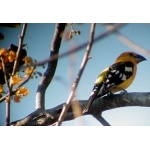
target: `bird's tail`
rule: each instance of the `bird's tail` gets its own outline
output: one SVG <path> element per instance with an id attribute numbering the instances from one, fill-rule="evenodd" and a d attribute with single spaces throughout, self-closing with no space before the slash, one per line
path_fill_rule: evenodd
<path id="1" fill-rule="evenodd" d="M 92 96 L 91 96 L 88 101 L 83 111 L 83 113 L 87 113 L 88 112 L 90 107 L 92 104 L 94 99 L 92 99 Z"/>
<path id="2" fill-rule="evenodd" d="M 85 107 L 83 111 L 83 113 L 87 113 L 88 112 L 90 107 L 97 96 L 99 89 L 96 85 L 93 89 L 92 93 L 91 94 Z"/>

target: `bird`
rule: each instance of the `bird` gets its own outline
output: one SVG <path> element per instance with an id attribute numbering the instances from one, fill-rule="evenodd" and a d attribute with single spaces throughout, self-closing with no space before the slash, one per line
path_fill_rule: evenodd
<path id="1" fill-rule="evenodd" d="M 118 56 L 114 63 L 102 71 L 97 78 L 94 85 L 93 89 L 86 105 L 83 110 L 83 114 L 88 113 L 91 106 L 93 102 L 96 98 L 101 97 L 107 94 L 110 95 L 111 95 L 114 93 L 121 91 L 128 92 L 124 89 L 127 89 L 132 83 L 135 78 L 137 70 L 137 64 L 141 62 L 147 60 L 144 57 L 134 52 L 130 51 L 128 52 L 124 52 Z"/>

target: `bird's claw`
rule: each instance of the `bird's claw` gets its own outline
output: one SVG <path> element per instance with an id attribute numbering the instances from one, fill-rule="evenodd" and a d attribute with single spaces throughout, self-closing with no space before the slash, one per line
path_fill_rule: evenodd
<path id="1" fill-rule="evenodd" d="M 123 94 L 127 94 L 128 92 L 127 91 L 123 89 L 124 90 L 121 90 L 120 94 L 123 95 Z"/>

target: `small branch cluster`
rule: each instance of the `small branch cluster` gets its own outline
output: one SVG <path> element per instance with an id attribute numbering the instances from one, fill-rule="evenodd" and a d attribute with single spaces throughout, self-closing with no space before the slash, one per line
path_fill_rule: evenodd
<path id="1" fill-rule="evenodd" d="M 71 29 L 69 33 L 69 39 L 72 39 L 74 35 L 80 35 L 81 33 L 81 31 L 77 30 L 76 31 L 73 27 L 73 23 L 70 24 L 71 28 Z"/>
<path id="2" fill-rule="evenodd" d="M 24 64 L 22 67 L 24 66 L 25 74 L 23 78 L 20 74 L 19 76 L 19 71 L 17 74 L 17 72 L 13 75 L 11 71 L 14 64 L 14 62 L 16 59 L 16 52 L 12 49 L 13 50 L 8 50 L 4 48 L 0 49 L 0 67 L 1 75 L 3 72 L 4 76 L 2 79 L 1 77 L 0 92 L 2 98 L 0 99 L 3 99 L 2 94 L 5 94 L 6 92 L 3 88 L 3 84 L 6 83 L 7 85 L 8 92 L 11 97 L 13 89 L 13 86 L 16 90 L 17 89 L 15 93 L 14 100 L 16 102 L 20 102 L 21 97 L 24 96 L 28 95 L 29 91 L 27 88 L 19 86 L 22 85 L 22 86 L 24 85 L 24 81 L 25 79 L 30 77 L 34 70 L 33 64 L 32 63 L 32 59 L 27 56 L 24 57 L 21 61 L 25 63 Z M 10 98 L 8 95 L 5 100 L 7 101 L 5 102 L 9 102 Z M 20 61 L 21 60 L 19 58 L 18 61 Z M 9 82 L 9 78 L 11 78 L 10 80 Z M 16 69 L 15 69 L 16 71 L 18 70 Z"/>

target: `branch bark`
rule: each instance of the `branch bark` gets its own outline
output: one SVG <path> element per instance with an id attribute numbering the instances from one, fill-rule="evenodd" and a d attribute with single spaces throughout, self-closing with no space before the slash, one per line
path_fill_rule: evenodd
<path id="1" fill-rule="evenodd" d="M 101 117 L 102 112 L 105 111 L 112 109 L 118 108 L 120 107 L 135 106 L 150 107 L 150 92 L 145 92 L 135 93 L 137 92 L 133 93 L 121 94 L 116 94 L 112 96 L 103 96 L 105 97 L 95 99 L 95 100 L 90 108 L 89 113 L 84 115 L 100 116 Z M 57 121 L 60 114 L 62 110 L 65 103 L 64 103 L 50 109 L 48 109 L 45 111 L 41 110 L 37 110 L 26 117 L 20 120 L 15 121 L 11 123 L 11 125 L 18 126 L 26 125 L 27 126 L 40 126 L 53 125 Z M 72 120 L 83 115 L 77 112 L 77 110 L 76 108 L 74 113 L 71 106 L 65 115 L 64 121 L 67 121 Z M 83 109 L 87 103 L 87 100 L 81 100 L 79 101 L 76 100 L 72 101 L 71 105 L 76 105 L 76 103 L 80 103 L 81 108 Z M 105 123 L 105 125 L 110 125 L 106 123 Z M 104 125 L 104 124 L 102 121 L 101 123 Z M 103 119 L 99 119 L 99 121 L 101 120 Z"/>
<path id="2" fill-rule="evenodd" d="M 45 93 L 48 86 L 52 80 L 53 76 L 54 76 L 57 65 L 58 59 L 59 50 L 61 43 L 63 33 L 65 29 L 66 24 L 64 23 L 65 24 L 59 23 L 61 24 L 56 24 L 54 34 L 54 36 L 51 47 L 50 58 L 56 57 L 55 58 L 54 60 L 50 60 L 49 58 L 48 65 L 46 72 L 44 74 L 43 78 L 42 78 L 40 83 L 39 83 L 36 95 L 36 109 L 45 109 Z"/>

